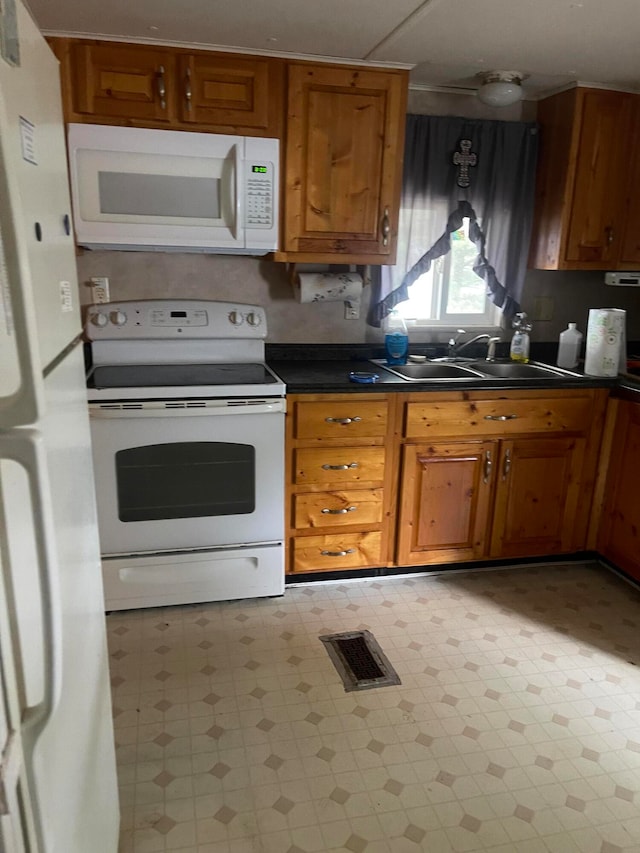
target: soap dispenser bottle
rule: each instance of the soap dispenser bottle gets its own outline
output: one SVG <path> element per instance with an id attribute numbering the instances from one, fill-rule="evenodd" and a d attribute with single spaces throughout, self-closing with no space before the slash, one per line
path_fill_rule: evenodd
<path id="1" fill-rule="evenodd" d="M 385 328 L 385 352 L 387 364 L 406 364 L 407 360 L 409 342 L 406 324 L 395 308 L 387 317 L 384 324 Z"/>
<path id="2" fill-rule="evenodd" d="M 529 334 L 532 329 L 532 325 L 527 322 L 527 316 L 525 312 L 515 314 L 512 324 L 515 331 L 511 342 L 510 351 L 510 356 L 511 360 L 522 363 L 526 363 L 529 361 L 530 343 L 530 338 Z"/>

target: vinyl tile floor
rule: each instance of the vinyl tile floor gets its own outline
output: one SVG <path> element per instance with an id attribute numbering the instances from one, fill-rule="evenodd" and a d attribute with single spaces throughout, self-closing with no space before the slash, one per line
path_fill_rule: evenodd
<path id="1" fill-rule="evenodd" d="M 640 838 L 640 592 L 596 564 L 575 564 L 308 585 L 288 588 L 283 598 L 204 604 L 115 613 L 107 617 L 122 816 L 121 853 L 176 851 L 183 853 L 391 853 L 487 851 L 513 853 L 639 853 Z M 347 694 L 319 635 L 370 629 L 401 678 L 403 684 Z"/>

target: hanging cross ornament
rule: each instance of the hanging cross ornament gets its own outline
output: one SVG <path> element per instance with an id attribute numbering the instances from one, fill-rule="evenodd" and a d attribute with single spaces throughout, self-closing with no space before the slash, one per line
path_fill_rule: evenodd
<path id="1" fill-rule="evenodd" d="M 453 154 L 453 162 L 458 168 L 457 185 L 462 188 L 467 188 L 470 184 L 469 167 L 477 165 L 477 155 L 470 152 L 472 141 L 467 139 L 460 140 L 460 151 Z"/>

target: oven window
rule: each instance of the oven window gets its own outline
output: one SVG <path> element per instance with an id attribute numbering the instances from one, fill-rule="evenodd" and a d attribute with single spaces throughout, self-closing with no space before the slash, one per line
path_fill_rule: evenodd
<path id="1" fill-rule="evenodd" d="M 142 446 L 119 451 L 115 455 L 119 519 L 125 522 L 247 514 L 255 511 L 255 451 L 253 446 L 224 442 L 186 442 Z"/>

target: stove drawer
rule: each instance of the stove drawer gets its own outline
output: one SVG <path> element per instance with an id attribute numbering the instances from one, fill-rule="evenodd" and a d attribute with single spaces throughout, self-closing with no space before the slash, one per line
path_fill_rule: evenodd
<path id="1" fill-rule="evenodd" d="M 323 536 L 300 536 L 293 540 L 293 572 L 326 571 L 370 567 L 382 564 L 381 554 L 382 536 L 380 530 L 371 532 L 339 534 Z"/>
<path id="2" fill-rule="evenodd" d="M 385 447 L 344 447 L 326 446 L 319 448 L 308 448 L 296 449 L 295 456 L 294 481 L 296 485 L 318 485 L 376 483 L 382 483 L 384 477 L 385 455 Z"/>
<path id="3" fill-rule="evenodd" d="M 298 529 L 313 528 L 331 528 L 352 525 L 380 525 L 383 518 L 383 489 L 355 489 L 341 491 L 298 494 L 293 497 L 294 527 Z"/>

